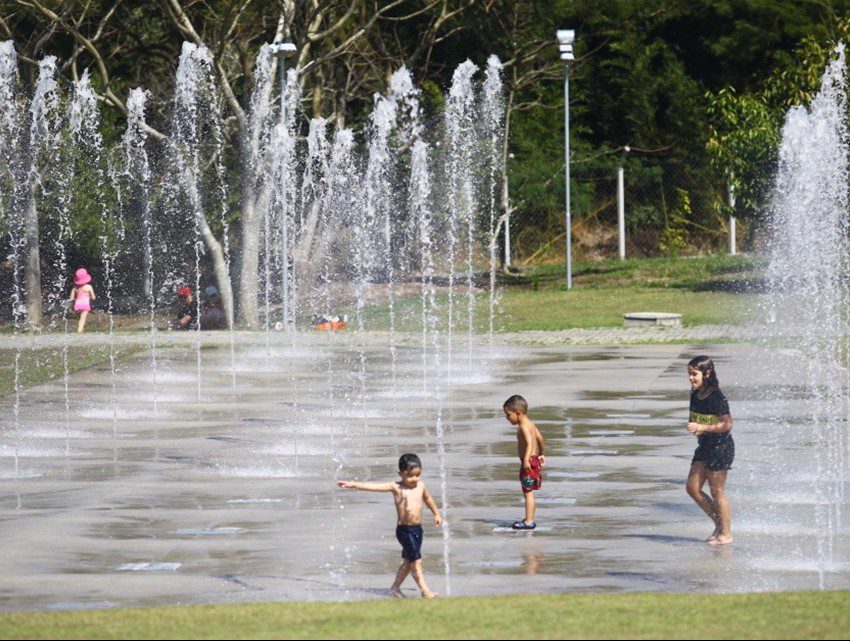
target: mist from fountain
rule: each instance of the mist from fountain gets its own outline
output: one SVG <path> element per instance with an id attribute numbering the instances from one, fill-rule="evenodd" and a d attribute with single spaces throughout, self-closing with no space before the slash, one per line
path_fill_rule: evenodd
<path id="1" fill-rule="evenodd" d="M 850 284 L 848 233 L 848 176 L 847 88 L 845 50 L 841 44 L 825 70 L 819 91 L 809 107 L 794 107 L 788 112 L 783 129 L 771 215 L 768 276 L 770 314 L 776 321 L 770 325 L 770 340 L 791 341 L 799 353 L 799 382 L 813 393 L 810 417 L 816 473 L 811 488 L 816 498 L 813 517 L 817 527 L 818 566 L 821 589 L 825 587 L 827 575 L 834 559 L 835 537 L 842 527 L 841 509 L 848 480 L 848 311 Z M 799 430 L 799 424 L 784 426 L 786 430 Z"/>

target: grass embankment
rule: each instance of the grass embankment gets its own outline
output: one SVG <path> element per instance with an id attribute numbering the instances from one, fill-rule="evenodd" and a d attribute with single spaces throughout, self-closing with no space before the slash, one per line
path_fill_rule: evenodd
<path id="1" fill-rule="evenodd" d="M 710 255 L 678 258 L 639 258 L 575 264 L 573 271 L 573 290 L 566 290 L 563 264 L 535 266 L 519 274 L 500 277 L 500 311 L 496 326 L 500 331 L 559 330 L 574 328 L 622 327 L 624 313 L 647 311 L 682 313 L 684 326 L 745 323 L 757 307 L 761 266 L 759 259 L 749 256 Z M 415 296 L 396 300 L 396 329 L 416 331 L 421 325 L 421 301 Z M 462 278 L 455 285 L 455 328 L 463 332 L 467 325 L 466 283 Z M 377 304 L 367 308 L 365 326 L 370 329 L 387 329 L 387 304 Z M 478 290 L 476 307 L 476 331 L 487 331 L 487 293 Z M 437 298 L 443 325 L 445 321 L 448 300 L 445 288 L 440 288 Z"/>
<path id="2" fill-rule="evenodd" d="M 609 260 L 597 263 L 581 263 L 574 266 L 572 291 L 565 290 L 563 265 L 549 265 L 532 268 L 520 276 L 506 276 L 501 305 L 504 315 L 504 331 L 512 331 L 623 326 L 623 313 L 647 311 L 682 313 L 684 326 L 743 323 L 751 316 L 758 300 L 760 261 L 750 256 L 711 255 L 698 257 Z"/>
<path id="3" fill-rule="evenodd" d="M 23 639 L 181 638 L 270 639 L 299 638 L 522 638 L 545 639 L 628 638 L 741 639 L 776 638 L 846 638 L 850 633 L 850 591 L 830 592 L 763 593 L 738 595 L 676 594 L 534 595 L 453 599 L 433 602 L 388 600 L 354 603 L 282 603 L 146 608 L 0 615 L 0 637 Z"/>
<path id="4" fill-rule="evenodd" d="M 23 387 L 61 378 L 64 370 L 62 347 L 28 347 L 20 351 L 19 368 L 19 381 Z M 67 354 L 68 368 L 70 373 L 96 366 L 109 363 L 109 346 L 105 344 L 89 344 L 80 345 L 69 345 Z M 5 348 L 0 350 L 0 396 L 14 391 L 15 376 L 14 378 L 16 350 Z M 116 346 L 113 351 L 116 359 L 123 358 L 143 348 L 136 346 Z"/>

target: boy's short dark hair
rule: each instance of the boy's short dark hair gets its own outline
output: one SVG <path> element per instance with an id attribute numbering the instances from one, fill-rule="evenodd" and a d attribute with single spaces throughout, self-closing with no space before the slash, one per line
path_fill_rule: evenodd
<path id="1" fill-rule="evenodd" d="M 503 408 L 510 411 L 515 412 L 527 413 L 528 409 L 528 404 L 524 397 L 517 395 L 513 395 L 504 402 Z"/>
<path id="2" fill-rule="evenodd" d="M 406 453 L 401 456 L 399 460 L 398 467 L 399 471 L 405 472 L 417 468 L 422 468 L 422 464 L 420 458 L 416 454 L 410 453 Z"/>

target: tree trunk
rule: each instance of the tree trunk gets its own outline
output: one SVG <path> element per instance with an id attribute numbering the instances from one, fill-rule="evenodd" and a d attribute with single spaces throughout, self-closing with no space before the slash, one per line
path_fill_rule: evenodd
<path id="1" fill-rule="evenodd" d="M 32 181 L 28 187 L 29 191 L 26 211 L 25 230 L 26 262 L 25 271 L 25 281 L 27 320 L 28 330 L 40 330 L 43 324 L 41 275 L 40 264 L 39 227 L 35 185 Z"/>
<path id="2" fill-rule="evenodd" d="M 202 237 L 207 248 L 210 252 L 212 258 L 215 276 L 221 297 L 227 321 L 228 328 L 232 328 L 234 319 L 233 308 L 234 310 L 234 301 L 230 274 L 227 267 L 222 246 L 213 234 L 206 220 L 202 215 L 200 227 Z"/>
<path id="3" fill-rule="evenodd" d="M 259 325 L 258 299 L 259 287 L 258 279 L 259 257 L 259 233 L 260 221 L 257 212 L 257 201 L 254 196 L 252 182 L 254 176 L 246 176 L 243 187 L 244 193 L 242 206 L 238 296 L 238 324 L 252 329 Z"/>
<path id="4" fill-rule="evenodd" d="M 294 251 L 294 268 L 298 274 L 299 282 L 307 283 L 310 292 L 315 284 L 321 255 L 321 242 L 317 245 L 316 240 L 316 231 L 320 223 L 320 215 L 322 211 L 322 201 L 314 200 L 310 207 L 308 216 L 303 229 L 301 239 Z"/>
<path id="5" fill-rule="evenodd" d="M 201 203 L 196 184 L 190 177 L 187 181 L 188 192 L 201 236 L 205 246 L 210 253 L 212 259 L 215 276 L 229 328 L 233 327 L 234 314 L 233 316 L 234 304 L 233 293 L 231 280 L 221 243 L 215 237 L 208 223 L 201 207 Z M 199 296 L 201 292 L 195 292 Z"/>

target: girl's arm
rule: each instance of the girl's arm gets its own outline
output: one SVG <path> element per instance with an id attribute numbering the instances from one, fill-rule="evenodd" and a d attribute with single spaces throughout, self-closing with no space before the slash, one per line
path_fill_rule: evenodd
<path id="1" fill-rule="evenodd" d="M 396 483 L 392 482 L 380 483 L 346 481 L 345 481 L 338 481 L 337 485 L 342 488 L 349 489 L 355 489 L 364 491 L 383 492 L 394 492 L 396 489 Z"/>
<path id="2" fill-rule="evenodd" d="M 89 291 L 90 295 L 92 301 L 96 300 L 97 298 L 93 289 L 90 285 L 89 287 Z"/>
<path id="3" fill-rule="evenodd" d="M 693 422 L 688 424 L 688 429 L 692 434 L 697 435 L 707 433 L 724 433 L 731 432 L 733 425 L 733 420 L 731 414 L 718 415 L 718 423 L 705 425 Z"/>
<path id="4" fill-rule="evenodd" d="M 77 289 L 76 287 L 73 287 L 71 291 L 69 299 L 73 301 L 76 297 Z"/>
<path id="5" fill-rule="evenodd" d="M 423 492 L 423 499 L 426 504 L 431 512 L 433 513 L 434 517 L 435 526 L 441 526 L 443 521 L 442 517 L 436 504 L 433 498 L 428 490 L 426 485 Z"/>

